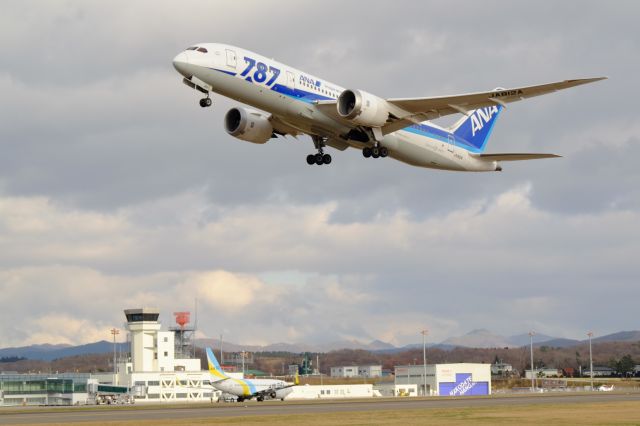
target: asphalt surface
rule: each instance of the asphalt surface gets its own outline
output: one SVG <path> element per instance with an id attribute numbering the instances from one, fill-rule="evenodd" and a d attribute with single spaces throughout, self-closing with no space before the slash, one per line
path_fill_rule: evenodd
<path id="1" fill-rule="evenodd" d="M 117 406 L 107 409 L 88 408 L 84 407 L 58 409 L 50 407 L 27 407 L 20 409 L 13 407 L 0 407 L 0 424 L 32 424 L 125 421 L 212 418 L 224 418 L 244 416 L 309 414 L 366 411 L 477 407 L 532 405 L 585 403 L 623 401 L 636 401 L 640 404 L 640 393 L 599 393 L 597 394 L 557 394 L 448 398 L 398 398 L 349 401 L 349 400 L 281 402 L 277 401 L 240 403 L 222 403 L 209 406 L 205 405 L 173 407 L 169 406 L 137 407 L 139 408 Z"/>

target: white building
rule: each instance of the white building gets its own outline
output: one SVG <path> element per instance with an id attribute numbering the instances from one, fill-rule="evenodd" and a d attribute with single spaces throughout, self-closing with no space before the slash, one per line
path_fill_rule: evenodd
<path id="1" fill-rule="evenodd" d="M 366 365 L 360 366 L 352 365 L 350 366 L 341 366 L 331 367 L 330 374 L 331 377 L 382 377 L 382 365 Z"/>
<path id="2" fill-rule="evenodd" d="M 171 331 L 161 331 L 158 309 L 143 308 L 125 310 L 131 342 L 131 361 L 117 364 L 117 374 L 107 374 L 93 375 L 102 383 L 129 387 L 134 390 L 136 403 L 141 402 L 203 402 L 217 399 L 221 392 L 213 390 L 209 383 L 211 374 L 202 368 L 200 358 L 175 358 L 175 333 Z M 231 375 L 242 377 L 242 374 Z"/>
<path id="3" fill-rule="evenodd" d="M 540 368 L 535 370 L 534 368 L 535 378 L 539 378 L 543 377 L 547 378 L 552 377 L 562 377 L 562 372 L 557 369 L 553 368 Z M 525 379 L 531 379 L 531 370 L 525 370 Z"/>
<path id="4" fill-rule="evenodd" d="M 331 377 L 358 377 L 358 366 L 353 365 L 351 366 L 343 366 L 331 367 L 330 373 Z"/>
<path id="5" fill-rule="evenodd" d="M 395 385 L 412 384 L 417 385 L 418 395 L 460 396 L 465 395 L 491 395 L 491 373 L 489 364 L 463 363 L 455 363 L 453 364 L 441 364 L 425 365 L 408 365 L 395 367 Z"/>
<path id="6" fill-rule="evenodd" d="M 355 384 L 353 385 L 305 385 L 293 387 L 291 393 L 287 395 L 286 400 L 317 399 L 331 399 L 354 398 L 361 398 L 377 396 L 382 396 L 379 392 L 374 390 L 372 384 Z"/>
<path id="7" fill-rule="evenodd" d="M 381 377 L 382 375 L 382 366 L 380 365 L 367 365 L 363 366 L 358 366 L 358 376 L 363 377 Z"/>
<path id="8" fill-rule="evenodd" d="M 496 363 L 491 365 L 491 374 L 496 375 L 508 375 L 512 373 L 513 373 L 513 368 L 511 364 L 505 363 L 499 362 L 501 363 Z"/>

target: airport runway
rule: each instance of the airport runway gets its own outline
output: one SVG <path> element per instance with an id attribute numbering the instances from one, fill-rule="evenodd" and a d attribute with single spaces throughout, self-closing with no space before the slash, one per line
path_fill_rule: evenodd
<path id="1" fill-rule="evenodd" d="M 64 410 L 50 407 L 28 407 L 18 410 L 14 407 L 0 408 L 0 424 L 31 424 L 152 420 L 211 418 L 224 418 L 244 416 L 268 415 L 308 414 L 366 411 L 475 407 L 527 405 L 562 404 L 625 401 L 640 401 L 640 393 L 599 393 L 597 394 L 556 394 L 507 396 L 448 398 L 398 398 L 362 400 L 353 401 L 345 400 L 280 402 L 274 401 L 260 403 L 254 402 L 240 404 L 234 403 L 222 403 L 209 405 L 167 407 L 159 406 L 146 407 L 142 406 L 132 407 L 115 406 L 109 409 L 80 407 Z"/>

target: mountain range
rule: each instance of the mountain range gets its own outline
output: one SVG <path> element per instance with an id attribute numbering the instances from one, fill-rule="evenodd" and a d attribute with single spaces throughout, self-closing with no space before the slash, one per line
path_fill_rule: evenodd
<path id="1" fill-rule="evenodd" d="M 377 340 L 368 343 L 364 343 L 356 340 L 343 340 L 321 344 L 295 343 L 277 343 L 266 345 L 244 345 L 223 341 L 223 351 L 228 352 L 238 352 L 243 350 L 253 352 L 289 352 L 293 353 L 312 352 L 326 352 L 343 349 L 363 350 L 384 353 L 399 352 L 411 349 L 421 348 L 423 344 L 413 344 L 397 347 L 389 343 Z M 102 341 L 75 346 L 63 344 L 43 344 L 0 349 L 0 358 L 15 357 L 23 357 L 28 359 L 48 361 L 64 357 L 89 354 L 109 353 L 113 352 L 113 342 Z M 448 350 L 457 347 L 488 348 L 519 347 L 529 345 L 531 337 L 527 334 L 521 334 L 507 337 L 496 334 L 484 329 L 478 329 L 461 336 L 448 338 L 440 343 L 429 343 L 427 347 Z M 533 339 L 534 346 L 569 347 L 585 343 L 587 339 L 581 340 L 559 338 L 542 334 L 534 334 Z M 620 341 L 640 341 L 640 330 L 635 331 L 622 331 L 591 339 L 593 343 Z M 216 349 L 220 347 L 220 339 L 197 339 L 195 344 L 199 347 L 212 347 Z M 128 343 L 117 343 L 116 352 L 128 352 Z"/>

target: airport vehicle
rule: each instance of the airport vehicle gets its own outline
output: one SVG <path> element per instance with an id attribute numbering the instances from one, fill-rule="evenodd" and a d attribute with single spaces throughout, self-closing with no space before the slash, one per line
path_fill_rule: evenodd
<path id="1" fill-rule="evenodd" d="M 254 398 L 258 401 L 262 401 L 267 398 L 284 400 L 285 397 L 292 392 L 292 387 L 296 386 L 299 384 L 297 375 L 293 384 L 282 380 L 270 379 L 237 379 L 229 377 L 222 369 L 211 349 L 206 349 L 208 364 L 208 368 L 212 378 L 211 383 L 214 388 L 228 394 L 235 395 L 238 402 Z"/>
<path id="2" fill-rule="evenodd" d="M 379 158 L 388 156 L 413 166 L 454 171 L 502 171 L 501 162 L 559 157 L 558 155 L 538 153 L 484 153 L 486 146 L 498 116 L 509 103 L 604 79 L 606 77 L 568 80 L 546 84 L 508 89 L 500 88 L 489 91 L 437 97 L 384 99 L 362 90 L 347 89 L 253 52 L 230 45 L 214 43 L 199 43 L 178 54 L 173 60 L 174 67 L 182 75 L 184 84 L 206 95 L 200 101 L 200 106 L 207 107 L 213 105 L 209 93 L 214 92 L 263 111 L 239 106 L 231 109 L 225 114 L 224 127 L 229 134 L 243 141 L 261 144 L 279 136 L 307 134 L 311 136 L 317 153 L 306 156 L 307 164 L 331 164 L 332 156 L 323 150 L 327 145 L 340 151 L 350 147 L 360 149 L 365 158 Z M 445 128 L 428 121 L 451 114 L 463 114 L 462 118 L 452 126 Z"/>

